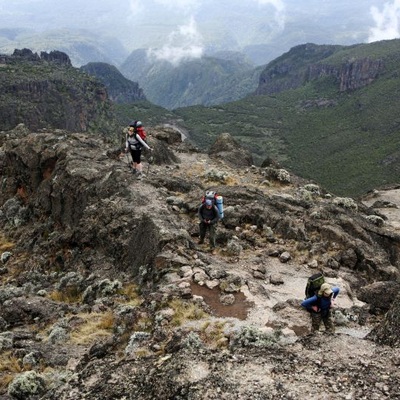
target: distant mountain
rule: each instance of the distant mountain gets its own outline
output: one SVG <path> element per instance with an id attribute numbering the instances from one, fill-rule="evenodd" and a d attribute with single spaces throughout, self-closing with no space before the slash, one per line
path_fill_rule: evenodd
<path id="1" fill-rule="evenodd" d="M 105 63 L 90 63 L 81 67 L 81 70 L 95 77 L 106 86 L 108 95 L 111 101 L 118 103 L 130 103 L 143 100 L 146 100 L 142 90 L 137 83 L 126 79 L 116 67 Z"/>
<path id="2" fill-rule="evenodd" d="M 157 105 L 170 109 L 195 105 L 214 105 L 237 100 L 246 96 L 257 88 L 260 70 L 255 68 L 244 55 L 236 52 L 219 52 L 212 57 L 206 56 L 199 58 L 183 61 L 176 65 L 168 61 L 156 60 L 147 54 L 146 50 L 138 50 L 133 52 L 120 67 L 121 72 L 129 79 L 139 82 L 148 100 Z"/>
<path id="3" fill-rule="evenodd" d="M 127 56 L 133 51 L 141 48 L 150 49 L 184 50 L 194 43 L 208 55 L 221 50 L 237 51 L 246 54 L 255 65 L 265 65 L 294 46 L 304 43 L 351 45 L 368 41 L 371 37 L 371 28 L 377 28 L 379 17 L 388 25 L 383 13 L 373 16 L 372 9 L 390 11 L 393 1 L 371 0 L 299 0 L 265 1 L 221 0 L 181 1 L 173 5 L 168 1 L 121 0 L 117 3 L 111 0 L 71 0 L 67 1 L 39 0 L 2 1 L 0 17 L 1 32 L 7 29 L 6 36 L 0 37 L 0 52 L 10 53 L 16 48 L 29 48 L 35 51 L 61 50 L 70 55 L 73 65 L 79 66 L 92 62 L 105 62 L 115 65 L 122 63 L 120 51 L 122 45 Z M 28 35 L 9 35 L 10 29 L 30 31 Z M 75 39 L 80 36 L 86 48 L 86 53 L 80 49 Z M 115 41 L 114 49 L 106 43 L 111 40 Z"/>
<path id="4" fill-rule="evenodd" d="M 94 33 L 88 30 L 55 29 L 43 32 L 37 32 L 26 29 L 19 29 L 0 29 L 0 53 L 7 54 L 12 54 L 15 49 L 28 48 L 34 52 L 40 53 L 42 51 L 48 52 L 56 50 L 66 53 L 75 67 L 81 66 L 93 61 L 100 62 L 105 62 L 110 64 L 117 65 L 123 62 L 129 54 L 118 39 L 112 37 Z"/>
<path id="5" fill-rule="evenodd" d="M 377 187 L 400 182 L 400 142 L 398 108 L 400 88 L 400 39 L 348 46 L 304 45 L 295 47 L 277 59 L 268 64 L 261 74 L 256 96 L 249 96 L 242 100 L 214 107 L 195 107 L 175 109 L 174 114 L 182 121 L 189 137 L 200 146 L 207 148 L 221 132 L 230 132 L 238 141 L 251 150 L 258 165 L 266 158 L 274 159 L 300 176 L 313 179 L 338 195 L 357 196 Z"/>

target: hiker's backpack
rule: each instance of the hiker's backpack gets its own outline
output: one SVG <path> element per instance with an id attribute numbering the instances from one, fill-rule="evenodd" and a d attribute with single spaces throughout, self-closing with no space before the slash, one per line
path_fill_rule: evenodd
<path id="1" fill-rule="evenodd" d="M 221 220 L 224 216 L 223 201 L 223 197 L 214 191 L 209 190 L 208 192 L 207 190 L 204 196 L 203 195 L 201 201 L 203 205 L 207 199 L 211 199 L 214 206 L 215 204 L 217 208 L 219 213 L 219 217 Z"/>
<path id="2" fill-rule="evenodd" d="M 134 128 L 134 133 L 139 135 L 142 140 L 146 141 L 146 139 L 147 135 L 142 125 L 142 122 L 137 120 L 131 122 L 129 126 L 130 127 Z"/>
<path id="3" fill-rule="evenodd" d="M 317 294 L 322 284 L 325 283 L 325 279 L 323 274 L 322 272 L 318 272 L 318 273 L 312 275 L 308 278 L 305 290 L 305 294 L 306 298 L 312 297 L 313 296 Z"/>
<path id="4" fill-rule="evenodd" d="M 146 137 L 147 137 L 145 130 L 144 131 L 143 127 L 140 127 L 135 129 L 135 133 L 139 135 L 142 140 L 146 141 Z"/>
<path id="5" fill-rule="evenodd" d="M 141 139 L 145 141 L 147 136 L 145 131 L 142 125 L 142 122 L 140 121 L 135 121 L 134 124 L 135 133 L 139 135 Z"/>

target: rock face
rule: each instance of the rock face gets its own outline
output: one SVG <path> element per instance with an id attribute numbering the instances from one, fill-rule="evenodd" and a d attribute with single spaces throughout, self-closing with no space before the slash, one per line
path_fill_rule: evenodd
<path id="1" fill-rule="evenodd" d="M 354 90 L 370 84 L 377 78 L 379 74 L 384 68 L 384 64 L 382 60 L 373 60 L 366 58 L 364 58 L 345 63 L 339 67 L 318 64 L 309 66 L 308 71 L 308 76 L 307 80 L 312 80 L 331 76 L 338 82 L 340 92 Z"/>
<path id="2" fill-rule="evenodd" d="M 209 154 L 212 158 L 216 159 L 220 159 L 235 167 L 242 167 L 251 166 L 253 163 L 253 158 L 251 154 L 248 150 L 243 149 L 234 139 L 229 133 L 222 133 L 216 140 L 210 148 L 209 150 Z"/>
<path id="3" fill-rule="evenodd" d="M 0 192 L 0 252 L 7 253 L 0 266 L 0 348 L 5 355 L 0 390 L 2 398 L 80 399 L 89 398 L 184 399 L 261 399 L 326 397 L 361 398 L 367 393 L 371 398 L 398 397 L 400 384 L 397 370 L 400 360 L 399 349 L 361 339 L 382 317 L 380 312 L 369 313 L 370 305 L 378 304 L 372 296 L 358 297 L 363 291 L 381 296 L 382 290 L 367 290 L 375 282 L 397 281 L 399 276 L 399 238 L 387 221 L 379 227 L 366 218 L 375 211 L 352 200 L 325 195 L 315 184 L 306 184 L 288 173 L 290 179 L 274 180 L 273 168 L 233 168 L 230 159 L 209 157 L 204 153 L 195 152 L 172 131 L 148 128 L 149 142 L 154 149 L 151 165 L 149 154 L 144 152 L 143 169 L 147 176 L 140 181 L 131 173 L 125 156 L 119 158 L 103 139 L 83 133 L 53 132 L 30 132 L 20 128 L 0 135 L 0 165 L 2 184 Z M 324 333 L 309 337 L 309 315 L 300 308 L 307 276 L 321 269 L 329 282 L 342 288 L 334 311 L 338 334 L 327 339 Z M 210 188 L 224 196 L 225 217 L 217 226 L 217 249 L 213 251 L 205 244 L 199 246 L 197 209 L 202 195 Z M 390 307 L 390 303 L 381 301 L 381 309 Z"/>
<path id="4" fill-rule="evenodd" d="M 116 67 L 105 63 L 90 63 L 80 68 L 83 71 L 97 78 L 106 86 L 109 99 L 114 102 L 120 104 L 127 103 L 131 103 L 142 100 L 146 100 L 143 90 L 139 87 L 138 83 L 128 80 L 120 73 Z"/>
<path id="5" fill-rule="evenodd" d="M 380 72 L 384 70 L 384 61 L 379 59 L 375 60 L 366 57 L 344 62 L 340 65 L 327 63 L 324 59 L 328 58 L 342 48 L 339 46 L 319 46 L 311 44 L 304 44 L 306 45 L 296 46 L 289 52 L 272 63 L 262 72 L 256 94 L 272 94 L 281 92 L 285 90 L 297 88 L 310 81 L 327 77 L 332 77 L 337 84 L 340 91 L 345 91 L 358 89 L 371 83 L 378 77 Z"/>
<path id="6" fill-rule="evenodd" d="M 108 98 L 106 88 L 101 84 L 71 66 L 71 62 L 66 54 L 55 51 L 48 53 L 42 52 L 40 56 L 28 49 L 16 50 L 12 56 L 0 55 L 1 72 L 0 77 L 0 90 L 2 94 L 0 105 L 0 130 L 9 130 L 15 128 L 18 124 L 23 123 L 31 130 L 37 130 L 42 128 L 61 129 L 76 132 L 95 131 L 104 135 L 109 135 L 115 131 L 117 125 L 111 112 L 111 103 Z M 34 69 L 36 74 L 31 74 Z M 15 104 L 19 104 L 17 110 Z"/>
<path id="7" fill-rule="evenodd" d="M 397 290 L 397 296 L 392 296 L 392 305 L 390 309 L 386 315 L 384 319 L 368 336 L 371 339 L 375 341 L 380 344 L 383 344 L 391 346 L 400 347 L 400 338 L 399 334 L 400 328 L 400 307 L 399 303 L 400 299 L 400 294 Z"/>

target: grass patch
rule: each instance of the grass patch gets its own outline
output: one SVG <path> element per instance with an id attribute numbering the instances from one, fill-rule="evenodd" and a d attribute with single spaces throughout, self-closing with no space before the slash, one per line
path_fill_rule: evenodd
<path id="1" fill-rule="evenodd" d="M 61 291 L 57 290 L 50 293 L 48 297 L 53 301 L 65 303 L 72 304 L 81 302 L 82 296 L 82 294 L 79 289 L 75 286 L 71 286 L 67 287 Z"/>
<path id="2" fill-rule="evenodd" d="M 185 321 L 194 320 L 199 320 L 204 318 L 209 315 L 197 305 L 192 303 L 186 302 L 182 300 L 178 299 L 174 299 L 167 305 L 174 310 L 174 314 L 170 323 L 174 326 L 179 326 L 184 325 Z"/>
<path id="3" fill-rule="evenodd" d="M 17 358 L 13 356 L 11 352 L 5 352 L 0 354 L 0 393 L 6 393 L 7 388 L 10 383 L 14 378 L 15 375 L 20 373 L 24 371 L 23 367 Z"/>
<path id="4" fill-rule="evenodd" d="M 0 233 L 0 252 L 3 252 L 12 250 L 14 248 L 15 244 L 7 239 L 4 235 L 5 234 Z"/>
<path id="5" fill-rule="evenodd" d="M 133 306 L 138 306 L 142 304 L 143 300 L 139 293 L 139 289 L 137 285 L 133 283 L 131 283 L 124 286 L 123 287 L 119 292 L 119 293 L 124 299 L 123 304 L 125 304 Z"/>
<path id="6" fill-rule="evenodd" d="M 208 321 L 202 325 L 200 335 L 203 341 L 207 344 L 214 348 L 227 348 L 229 343 L 228 339 L 225 334 L 225 327 L 227 323 L 226 321 Z"/>
<path id="7" fill-rule="evenodd" d="M 71 332 L 71 342 L 75 344 L 82 345 L 86 345 L 94 342 L 100 339 L 106 338 L 111 336 L 113 331 L 114 323 L 114 315 L 110 312 L 105 313 L 96 313 L 78 314 L 78 317 L 82 319 L 84 322 Z"/>

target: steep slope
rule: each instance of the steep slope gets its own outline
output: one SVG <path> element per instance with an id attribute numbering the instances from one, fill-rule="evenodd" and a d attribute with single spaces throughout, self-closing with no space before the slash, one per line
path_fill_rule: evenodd
<path id="1" fill-rule="evenodd" d="M 148 127 L 149 142 L 154 149 L 152 160 L 145 154 L 146 180 L 136 181 L 129 170 L 126 158 L 99 138 L 76 133 L 63 140 L 67 132 L 42 132 L 28 133 L 17 130 L 1 134 L 0 164 L 3 178 L 0 205 L 2 263 L 0 298 L 0 336 L 4 356 L 1 377 L 2 398 L 82 399 L 86 398 L 191 399 L 307 399 L 318 396 L 357 399 L 367 395 L 374 398 L 399 396 L 399 347 L 392 348 L 363 339 L 391 304 L 386 293 L 399 279 L 399 236 L 388 221 L 375 209 L 349 199 L 328 195 L 319 188 L 279 168 L 249 166 L 241 156 L 227 157 L 229 135 L 213 149 L 212 156 L 199 152 L 180 140 L 180 134 L 173 130 Z M 335 311 L 338 334 L 327 339 L 324 333 L 309 337 L 309 316 L 299 306 L 307 276 L 318 269 L 323 270 L 329 282 L 342 288 Z M 218 250 L 212 253 L 206 245 L 198 245 L 197 209 L 200 197 L 208 187 L 217 191 L 225 198 L 225 217 L 218 227 Z M 372 286 L 379 283 L 379 291 Z"/>
<path id="2" fill-rule="evenodd" d="M 136 82 L 133 82 L 125 78 L 116 67 L 110 65 L 105 63 L 90 63 L 79 68 L 83 71 L 96 78 L 106 86 L 109 99 L 114 102 L 119 103 L 131 103 L 143 100 L 146 100 L 142 90 Z"/>
<path id="3" fill-rule="evenodd" d="M 29 129 L 52 128 L 65 129 L 69 131 L 93 131 L 109 137 L 114 134 L 117 124 L 104 85 L 73 67 L 69 58 L 65 53 L 55 51 L 48 53 L 42 52 L 40 56 L 28 49 L 17 50 L 10 56 L 4 55 L 0 56 L 0 89 L 1 93 L 0 102 L 1 130 L 9 130 L 23 122 Z"/>

